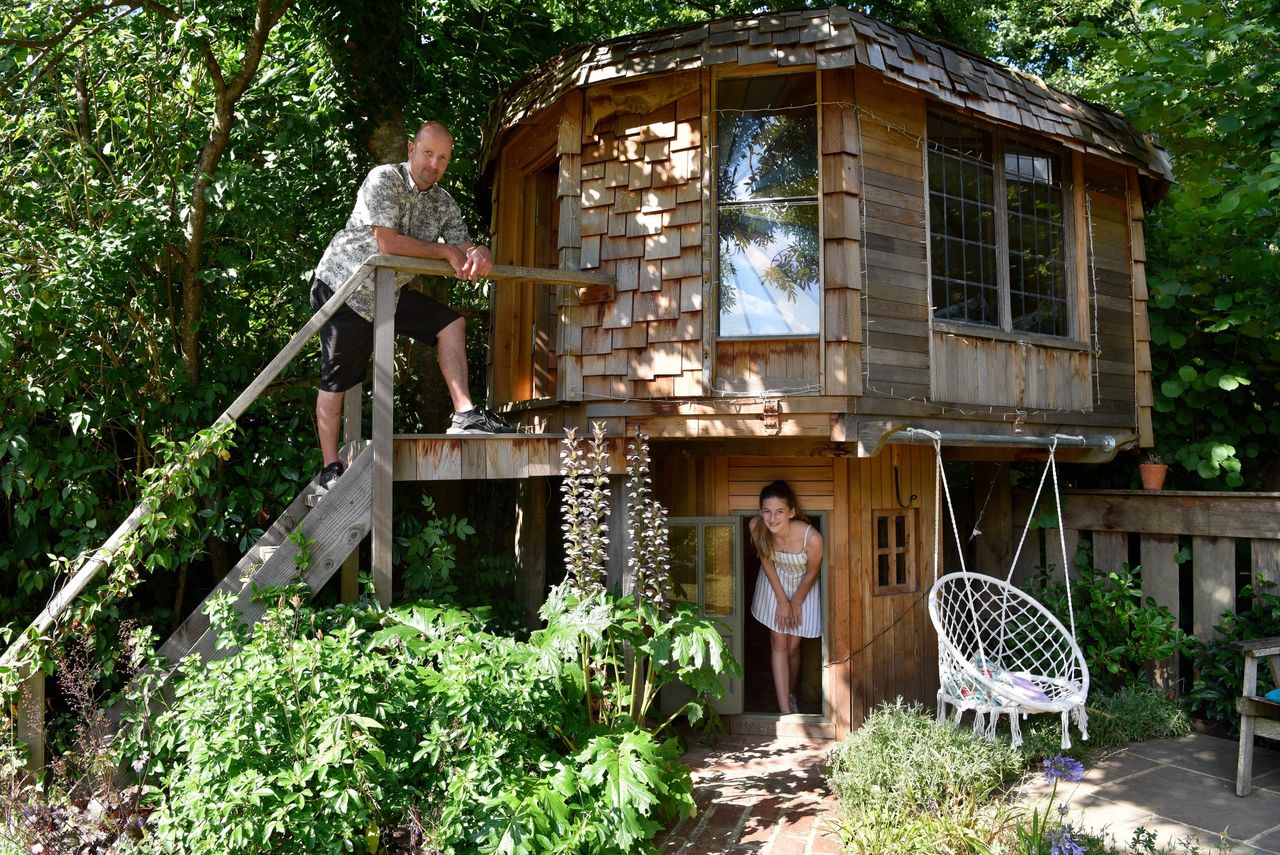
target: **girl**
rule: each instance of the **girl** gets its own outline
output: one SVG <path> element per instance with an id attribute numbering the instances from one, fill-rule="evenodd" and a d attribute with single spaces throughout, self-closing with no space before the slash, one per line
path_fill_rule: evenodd
<path id="1" fill-rule="evenodd" d="M 751 538 L 762 564 L 752 604 L 752 615 L 771 630 L 771 665 L 779 709 L 785 713 L 798 713 L 795 690 L 800 664 L 800 639 L 821 636 L 820 598 L 814 590 L 819 578 L 823 544 L 822 536 L 811 526 L 799 509 L 794 491 L 783 480 L 775 480 L 760 492 L 760 516 L 750 521 Z"/>

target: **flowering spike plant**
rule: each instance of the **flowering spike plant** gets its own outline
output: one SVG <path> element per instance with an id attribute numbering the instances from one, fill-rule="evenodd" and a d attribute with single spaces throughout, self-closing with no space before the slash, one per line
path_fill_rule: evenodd
<path id="1" fill-rule="evenodd" d="M 624 593 L 607 590 L 604 582 L 608 540 L 604 521 L 609 511 L 608 455 L 603 426 L 595 423 L 590 442 L 580 443 L 574 430 L 567 430 L 561 453 L 566 580 L 551 591 L 540 612 L 547 625 L 531 638 L 544 661 L 574 662 L 588 722 L 613 726 L 624 719 L 657 734 L 682 715 L 697 724 L 709 710 L 707 698 L 724 696 L 724 678 L 742 675 L 715 623 L 689 604 L 669 602 L 670 555 L 665 509 L 652 498 L 647 438 L 639 435 L 628 450 L 627 529 L 620 533 L 626 543 L 631 589 Z M 652 717 L 662 687 L 678 680 L 695 693 L 693 698 L 659 721 Z"/>
<path id="2" fill-rule="evenodd" d="M 650 477 L 650 459 L 647 436 L 639 432 L 628 446 L 627 463 L 628 476 L 627 491 L 627 507 L 632 536 L 627 539 L 627 562 L 632 589 L 624 591 L 664 612 L 669 604 L 671 558 L 666 509 L 653 498 Z"/>
<path id="3" fill-rule="evenodd" d="M 602 424 L 597 422 L 592 424 L 592 438 L 584 445 L 578 441 L 576 428 L 567 428 L 561 456 L 564 479 L 561 487 L 566 569 L 566 583 L 578 594 L 604 589 L 606 572 L 608 517 L 610 509 L 610 491 L 608 481 L 608 453 Z"/>

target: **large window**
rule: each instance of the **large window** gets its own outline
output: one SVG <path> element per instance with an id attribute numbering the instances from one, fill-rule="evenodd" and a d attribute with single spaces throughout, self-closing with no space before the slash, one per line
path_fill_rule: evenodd
<path id="1" fill-rule="evenodd" d="M 932 293 L 935 318 L 1053 336 L 1070 336 L 1062 159 L 1059 154 L 931 113 L 927 119 Z"/>
<path id="2" fill-rule="evenodd" d="M 774 336 L 817 336 L 820 322 L 818 175 L 816 89 L 812 73 L 726 79 L 719 82 L 716 93 L 716 128 L 719 334 L 723 337 Z"/>

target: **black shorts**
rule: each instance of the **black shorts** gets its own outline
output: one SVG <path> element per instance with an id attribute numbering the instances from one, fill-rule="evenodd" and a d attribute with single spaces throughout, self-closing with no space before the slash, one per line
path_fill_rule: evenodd
<path id="1" fill-rule="evenodd" d="M 344 304 L 320 330 L 321 358 L 320 390 L 328 392 L 343 392 L 362 382 L 367 372 L 374 345 L 374 326 Z M 438 333 L 461 316 L 456 311 L 420 293 L 406 289 L 400 294 L 395 313 L 395 332 L 423 343 L 434 344 Z M 317 311 L 334 293 L 324 281 L 314 279 L 309 298 L 313 311 Z"/>

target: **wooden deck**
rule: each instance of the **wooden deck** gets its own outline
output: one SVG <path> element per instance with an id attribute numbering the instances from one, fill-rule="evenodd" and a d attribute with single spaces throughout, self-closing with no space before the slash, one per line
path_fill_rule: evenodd
<path id="1" fill-rule="evenodd" d="M 560 475 L 564 436 L 559 434 L 426 434 L 422 435 L 396 435 L 394 439 L 393 476 L 395 481 L 442 481 L 504 479 L 519 479 Z M 612 476 L 626 473 L 626 441 L 620 437 L 608 437 L 608 471 Z"/>

